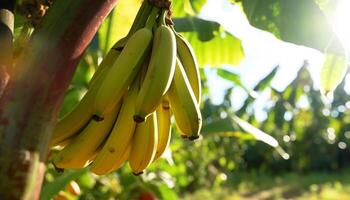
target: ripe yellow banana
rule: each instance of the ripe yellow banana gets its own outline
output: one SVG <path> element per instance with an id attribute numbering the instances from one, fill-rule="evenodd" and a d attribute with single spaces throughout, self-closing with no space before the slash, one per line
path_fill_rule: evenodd
<path id="1" fill-rule="evenodd" d="M 123 154 L 122 153 L 122 157 L 114 163 L 114 165 L 111 171 L 113 171 L 117 170 L 123 166 L 124 162 L 126 162 L 129 158 L 132 147 L 132 142 L 129 142 L 129 143 L 126 148 Z"/>
<path id="2" fill-rule="evenodd" d="M 163 98 L 163 99 L 162 103 L 158 106 L 156 111 L 158 130 L 158 141 L 156 153 L 154 160 L 157 160 L 164 152 L 168 146 L 170 142 L 171 136 L 171 117 L 170 108 L 168 100 L 167 100 Z"/>
<path id="3" fill-rule="evenodd" d="M 92 117 L 93 115 L 93 101 L 96 94 L 103 80 L 108 73 L 109 69 L 113 63 L 117 58 L 121 50 L 115 50 L 111 49 L 105 59 L 103 60 L 98 69 L 93 76 L 91 82 L 90 80 L 89 89 L 81 100 L 73 110 L 61 119 L 56 125 L 53 131 L 50 143 L 51 147 L 58 145 L 59 143 L 76 134 L 83 129 Z M 115 46 L 121 47 L 125 44 L 125 39 L 122 39 L 116 43 Z"/>
<path id="4" fill-rule="evenodd" d="M 96 151 L 103 142 L 110 132 L 112 128 L 119 111 L 120 103 L 118 103 L 112 111 L 106 115 L 104 121 L 96 121 L 91 119 L 86 127 L 76 136 L 72 142 L 67 145 L 64 149 L 53 156 L 53 162 L 57 168 L 68 169 L 81 168 L 87 165 L 89 160 L 93 157 Z"/>
<path id="5" fill-rule="evenodd" d="M 118 163 L 123 164 L 123 155 L 128 146 L 131 141 L 135 128 L 136 124 L 133 120 L 133 116 L 135 108 L 135 104 L 139 86 L 139 81 L 134 81 L 131 88 L 126 96 L 123 100 L 122 106 L 115 124 L 106 142 L 94 161 L 91 166 L 91 171 L 99 175 L 105 174 L 113 170 L 113 166 Z"/>
<path id="6" fill-rule="evenodd" d="M 183 66 L 189 81 L 195 96 L 199 105 L 200 101 L 201 103 L 201 82 L 199 68 L 197 60 L 193 49 L 189 42 L 181 35 L 178 33 L 175 34 L 176 38 L 177 50 L 177 54 Z"/>
<path id="7" fill-rule="evenodd" d="M 150 62 L 143 82 L 139 93 L 137 98 L 136 109 L 135 113 L 134 120 L 139 123 L 144 121 L 152 112 L 154 112 L 161 101 L 163 95 L 165 94 L 169 87 L 174 74 L 176 57 L 176 43 L 174 34 L 172 30 L 168 27 L 164 25 L 160 25 L 156 30 L 154 37 L 151 56 Z"/>
<path id="8" fill-rule="evenodd" d="M 154 158 L 156 152 L 158 136 L 156 113 L 154 111 L 146 120 L 145 122 L 137 124 L 132 143 L 132 147 L 129 158 L 129 164 L 134 174 L 137 175 L 142 174 L 145 169 L 151 164 Z"/>
<path id="9" fill-rule="evenodd" d="M 175 121 L 177 125 L 181 132 L 188 136 L 190 140 L 194 140 L 199 138 L 200 128 L 201 130 L 202 120 L 200 110 L 196 99 L 186 75 L 186 74 L 180 61 L 177 59 L 175 71 L 173 80 L 167 94 L 168 95 L 172 113 L 174 114 Z"/>
<path id="10" fill-rule="evenodd" d="M 113 46 L 108 52 L 107 54 L 99 65 L 96 71 L 91 79 L 89 84 L 89 88 L 93 85 L 97 79 L 104 71 L 109 69 L 113 64 L 119 56 L 126 43 L 128 38 L 126 37 L 124 37 L 116 42 Z"/>
<path id="11" fill-rule="evenodd" d="M 94 114 L 98 116 L 103 118 L 104 113 L 109 112 L 114 106 L 122 97 L 125 91 L 138 72 L 143 61 L 150 49 L 151 44 L 153 35 L 151 30 L 148 28 L 142 28 L 135 32 L 128 40 L 124 48 L 118 58 L 113 64 L 103 81 L 100 88 L 97 93 L 94 103 Z"/>
<path id="12" fill-rule="evenodd" d="M 74 135 L 84 128 L 84 127 L 88 122 L 91 118 L 93 114 L 92 113 L 91 104 L 92 106 L 92 99 L 95 92 L 91 89 L 86 93 L 82 99 L 73 109 L 73 110 L 63 117 L 56 125 L 53 131 L 52 138 L 51 136 L 50 146 L 52 147 L 57 145 L 61 142 Z"/>

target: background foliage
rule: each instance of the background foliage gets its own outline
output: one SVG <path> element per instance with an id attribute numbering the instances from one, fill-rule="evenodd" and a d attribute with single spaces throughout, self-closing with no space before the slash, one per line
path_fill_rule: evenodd
<path id="1" fill-rule="evenodd" d="M 224 65 L 237 65 L 245 58 L 241 40 L 227 31 L 220 23 L 201 19 L 197 16 L 206 0 L 173 1 L 173 19 L 176 30 L 183 33 L 193 46 L 202 69 L 203 97 L 201 109 L 204 123 L 201 140 L 195 143 L 182 140 L 174 126 L 171 145 L 165 156 L 151 167 L 144 176 L 134 177 L 127 166 L 106 176 L 97 177 L 85 169 L 77 171 L 56 172 L 49 162 L 41 199 L 50 199 L 59 193 L 70 199 L 137 199 L 144 195 L 152 195 L 162 199 L 174 199 L 185 198 L 192 193 L 198 194 L 198 200 L 208 190 L 214 195 L 219 188 L 234 188 L 239 191 L 241 184 L 245 179 L 254 177 L 258 180 L 266 180 L 260 174 L 283 174 L 291 172 L 331 171 L 343 169 L 349 165 L 350 157 L 349 147 L 350 141 L 350 103 L 349 94 L 344 89 L 344 81 L 334 92 L 334 100 L 330 103 L 325 102 L 319 91 L 315 89 L 305 61 L 296 78 L 282 92 L 270 87 L 280 67 L 275 68 L 253 88 L 249 88 L 242 83 L 240 75 L 220 67 Z M 329 47 L 330 39 L 335 36 L 328 19 L 334 1 L 303 1 L 269 0 L 265 1 L 243 0 L 234 0 L 233 3 L 240 5 L 250 23 L 256 27 L 270 32 L 282 40 L 318 49 L 329 55 L 343 56 L 344 52 L 338 39 L 334 39 Z M 71 84 L 66 93 L 60 114 L 62 116 L 71 110 L 84 94 L 87 86 L 98 65 L 110 47 L 127 33 L 140 4 L 140 0 L 119 0 L 118 5 L 104 22 L 80 63 Z M 223 100 L 220 104 L 213 104 L 208 91 L 217 89 L 207 83 L 205 68 L 214 68 L 209 73 L 216 73 L 217 79 L 224 79 L 232 85 L 225 92 Z M 33 19 L 26 19 L 23 14 L 18 17 L 15 34 L 18 53 L 36 24 Z M 335 80 L 322 85 L 323 89 L 332 92 L 343 78 L 347 70 L 345 62 L 337 65 L 325 64 L 326 74 L 334 74 Z M 257 120 L 255 113 L 256 98 L 263 95 L 268 97 L 264 109 L 267 117 L 263 120 Z M 240 109 L 234 110 L 235 88 L 242 88 L 248 95 Z M 72 195 L 65 186 L 73 180 L 76 181 L 82 191 L 80 195 Z M 304 184 L 309 186 L 312 181 Z M 328 80 L 326 75 L 322 80 Z M 244 186 L 251 190 L 255 188 Z M 217 198 L 223 199 L 217 194 Z"/>

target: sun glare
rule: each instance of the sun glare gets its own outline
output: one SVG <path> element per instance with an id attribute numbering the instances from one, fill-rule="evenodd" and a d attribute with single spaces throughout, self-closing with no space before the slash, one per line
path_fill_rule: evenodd
<path id="1" fill-rule="evenodd" d="M 336 10 L 333 21 L 334 23 L 334 29 L 337 34 L 342 41 L 344 46 L 347 51 L 350 51 L 350 5 L 350 1 L 348 0 L 340 0 L 336 8 Z"/>

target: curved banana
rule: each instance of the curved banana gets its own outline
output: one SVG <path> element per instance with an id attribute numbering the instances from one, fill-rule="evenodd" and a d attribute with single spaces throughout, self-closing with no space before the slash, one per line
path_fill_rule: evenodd
<path id="1" fill-rule="evenodd" d="M 124 162 L 126 162 L 129 158 L 132 147 L 132 142 L 129 142 L 129 143 L 126 148 L 120 159 L 116 162 L 115 162 L 111 171 L 113 171 L 117 170 L 123 166 Z"/>
<path id="2" fill-rule="evenodd" d="M 118 58 L 128 39 L 129 38 L 125 37 L 117 41 L 113 46 L 108 52 L 107 54 L 99 65 L 97 69 L 94 74 L 89 83 L 89 88 L 93 85 L 99 76 L 106 70 L 110 68 L 117 59 Z"/>
<path id="3" fill-rule="evenodd" d="M 169 103 L 167 100 L 163 99 L 162 103 L 158 106 L 156 111 L 158 130 L 158 141 L 156 153 L 154 160 L 154 161 L 158 159 L 164 152 L 168 146 L 170 142 L 171 136 L 171 116 Z"/>
<path id="4" fill-rule="evenodd" d="M 114 106 L 122 97 L 125 91 L 132 81 L 139 70 L 142 63 L 149 50 L 152 39 L 152 31 L 147 28 L 142 28 L 135 32 L 135 34 L 130 37 L 121 53 L 118 58 L 113 64 L 103 81 L 100 88 L 97 93 L 94 103 L 94 114 L 98 116 L 103 118 L 105 113 L 110 111 Z"/>
<path id="5" fill-rule="evenodd" d="M 176 43 L 174 34 L 172 30 L 168 27 L 164 25 L 160 25 L 156 30 L 154 37 L 151 56 L 150 62 L 143 82 L 139 93 L 137 99 L 136 109 L 134 117 L 134 120 L 139 123 L 144 121 L 152 112 L 154 112 L 161 101 L 163 95 L 165 94 L 169 87 L 174 74 L 176 57 Z"/>
<path id="6" fill-rule="evenodd" d="M 188 136 L 189 140 L 194 140 L 199 138 L 200 131 L 202 123 L 202 119 L 199 107 L 196 99 L 186 75 L 186 74 L 180 61 L 177 59 L 174 77 L 171 85 L 168 91 L 167 95 L 168 95 L 172 113 L 174 114 L 175 121 L 177 126 L 181 132 Z"/>
<path id="7" fill-rule="evenodd" d="M 114 165 L 123 163 L 122 157 L 130 142 L 134 133 L 135 128 L 136 124 L 132 118 L 134 113 L 137 94 L 139 85 L 139 81 L 134 81 L 133 85 L 123 101 L 122 106 L 115 124 L 106 142 L 94 161 L 91 166 L 91 171 L 99 175 L 105 174 L 111 171 Z"/>
<path id="8" fill-rule="evenodd" d="M 157 119 L 155 111 L 142 123 L 137 124 L 135 132 L 133 138 L 132 143 L 132 147 L 129 158 L 129 164 L 134 174 L 137 175 L 142 174 L 145 169 L 151 164 L 154 158 L 156 152 L 158 136 L 157 123 Z"/>
<path id="9" fill-rule="evenodd" d="M 78 104 L 66 115 L 60 120 L 58 122 L 54 128 L 50 142 L 50 146 L 53 147 L 57 145 L 61 142 L 65 140 L 74 135 L 84 128 L 84 127 L 89 121 L 92 117 L 92 99 L 95 94 L 94 88 L 87 91 L 87 92 Z"/>
<path id="10" fill-rule="evenodd" d="M 108 71 L 110 67 L 117 58 L 119 54 L 119 51 L 111 50 L 110 51 L 104 60 L 103 60 L 98 69 L 94 74 L 91 81 L 90 80 L 89 89 L 81 100 L 73 109 L 73 110 L 63 117 L 56 125 L 53 131 L 50 143 L 51 147 L 58 145 L 59 143 L 76 134 L 83 129 L 92 117 L 93 115 L 93 101 L 101 84 L 103 80 L 109 72 Z M 122 39 L 115 44 L 121 47 L 126 40 Z"/>
<path id="11" fill-rule="evenodd" d="M 112 112 L 108 113 L 103 121 L 96 121 L 91 119 L 86 127 L 76 136 L 72 142 L 68 144 L 65 148 L 53 156 L 53 161 L 54 165 L 58 168 L 67 169 L 81 168 L 87 166 L 88 162 L 94 155 L 99 147 L 104 141 L 110 132 L 117 116 L 120 105 L 120 103 L 115 106 Z"/>
<path id="12" fill-rule="evenodd" d="M 177 50 L 177 54 L 181 62 L 182 63 L 187 76 L 198 104 L 201 102 L 201 82 L 199 68 L 197 60 L 193 49 L 189 42 L 181 35 L 178 33 L 175 34 L 176 38 Z"/>

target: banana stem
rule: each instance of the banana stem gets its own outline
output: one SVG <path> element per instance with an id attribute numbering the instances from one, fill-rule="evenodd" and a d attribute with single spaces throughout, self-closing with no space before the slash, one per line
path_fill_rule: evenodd
<path id="1" fill-rule="evenodd" d="M 148 22 L 147 20 L 145 28 L 152 30 L 153 25 L 156 23 L 157 15 L 158 17 L 159 8 L 155 7 L 153 7 L 148 19 Z"/>
<path id="2" fill-rule="evenodd" d="M 162 9 L 159 22 L 159 25 L 166 25 L 166 20 L 165 20 L 167 12 L 167 10 L 166 9 Z"/>
<path id="3" fill-rule="evenodd" d="M 132 35 L 134 33 L 139 29 L 143 27 L 145 24 L 152 9 L 152 6 L 145 0 L 142 4 L 138 12 L 130 29 L 128 33 L 127 37 Z"/>

